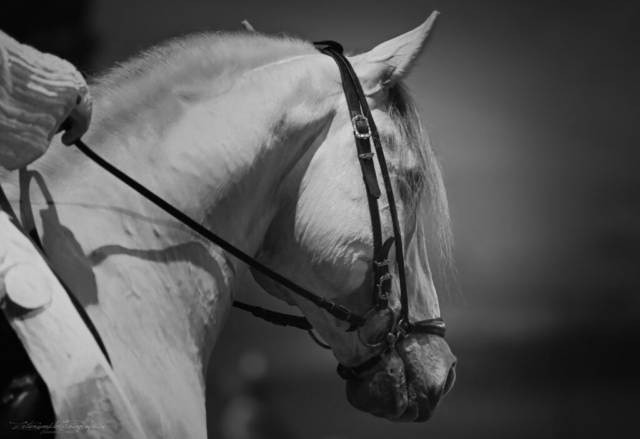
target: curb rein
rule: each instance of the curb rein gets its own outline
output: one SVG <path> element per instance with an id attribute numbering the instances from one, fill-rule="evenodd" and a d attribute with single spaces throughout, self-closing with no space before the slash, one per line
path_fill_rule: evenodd
<path id="1" fill-rule="evenodd" d="M 360 341 L 368 347 L 384 347 L 381 352 L 355 367 L 348 367 L 338 363 L 337 372 L 344 379 L 357 379 L 359 375 L 372 367 L 381 360 L 383 353 L 394 347 L 396 343 L 411 333 L 418 333 L 444 337 L 446 328 L 442 317 L 414 322 L 410 321 L 402 241 L 396 207 L 387 165 L 377 129 L 360 83 L 340 44 L 332 41 L 321 41 L 313 44 L 320 52 L 333 58 L 340 70 L 343 88 L 349 109 L 359 160 L 367 193 L 368 205 L 371 217 L 373 240 L 373 294 L 375 306 L 363 316 L 307 290 L 272 270 L 213 233 L 100 157 L 79 138 L 71 142 L 82 152 L 106 170 L 170 215 L 236 258 L 324 310 L 339 320 L 350 323 L 347 332 L 357 331 Z M 305 317 L 290 315 L 235 301 L 233 306 L 251 313 L 255 316 L 280 326 L 290 326 L 308 331 L 314 341 L 325 349 L 332 349 L 313 334 L 313 327 Z M 380 215 L 377 202 L 381 194 L 372 157 L 377 157 L 390 209 L 394 235 L 383 242 Z M 361 329 L 375 317 L 386 311 L 391 314 L 392 322 L 381 341 L 373 344 L 363 338 Z M 389 270 L 389 252 L 395 241 L 399 281 L 401 309 L 399 319 L 389 306 L 388 301 L 391 293 L 392 275 Z M 109 358 L 101 338 L 84 310 L 70 290 L 65 287 L 74 304 L 90 329 L 104 354 Z M 27 227 L 36 244 L 40 244 L 34 227 Z M 372 139 L 375 153 L 370 148 Z"/>

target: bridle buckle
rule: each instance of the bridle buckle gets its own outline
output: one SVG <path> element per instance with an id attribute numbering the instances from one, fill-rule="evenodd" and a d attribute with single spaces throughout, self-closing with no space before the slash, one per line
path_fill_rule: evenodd
<path id="1" fill-rule="evenodd" d="M 370 138 L 372 134 L 368 119 L 361 114 L 356 114 L 352 119 L 352 123 L 355 136 L 360 139 L 366 139 Z"/>
<path id="2" fill-rule="evenodd" d="M 370 160 L 373 158 L 374 154 L 375 153 L 369 152 L 367 153 L 365 153 L 359 154 L 359 158 L 363 160 Z"/>
<path id="3" fill-rule="evenodd" d="M 384 282 L 389 281 L 394 277 L 391 273 L 386 273 L 380 277 L 378 284 L 378 294 L 379 298 L 385 300 L 389 298 L 391 290 L 390 288 L 385 292 L 384 293 L 383 288 Z"/>

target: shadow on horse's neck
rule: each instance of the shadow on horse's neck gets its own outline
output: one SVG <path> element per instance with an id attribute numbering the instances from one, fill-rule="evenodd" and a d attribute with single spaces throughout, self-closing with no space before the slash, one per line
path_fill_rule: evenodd
<path id="1" fill-rule="evenodd" d="M 34 211 L 43 244 L 55 270 L 84 305 L 102 336 L 112 359 L 115 371 L 149 433 L 165 431 L 168 437 L 203 437 L 205 416 L 204 393 L 204 375 L 206 364 L 231 302 L 231 291 L 235 278 L 233 267 L 223 255 L 158 211 L 154 211 L 113 177 L 71 172 L 68 179 L 48 179 L 46 168 L 32 172 L 31 191 L 34 197 Z M 79 184 L 83 176 L 89 179 L 85 185 Z M 180 417 L 179 423 L 167 419 Z"/>

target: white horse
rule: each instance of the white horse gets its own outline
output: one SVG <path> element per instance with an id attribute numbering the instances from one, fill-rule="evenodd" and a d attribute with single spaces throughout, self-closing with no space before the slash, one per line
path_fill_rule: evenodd
<path id="1" fill-rule="evenodd" d="M 372 245 L 370 217 L 339 72 L 334 61 L 303 40 L 248 33 L 194 35 L 162 44 L 110 71 L 93 86 L 94 118 L 85 140 L 98 154 L 228 241 L 271 268 L 317 294 L 364 314 L 371 307 Z M 207 364 L 243 276 L 250 272 L 245 265 L 183 226 L 72 148 L 55 141 L 48 153 L 31 167 L 30 198 L 37 228 L 54 270 L 81 301 L 104 340 L 116 374 L 149 437 L 206 438 L 205 379 Z M 403 232 L 411 316 L 420 321 L 441 315 L 427 257 L 427 244 L 430 240 L 446 258 L 451 246 L 446 198 L 439 169 L 416 111 L 402 85 L 427 38 L 435 14 L 420 27 L 350 59 L 363 86 L 386 152 Z M 394 421 L 424 421 L 430 417 L 440 398 L 453 384 L 455 360 L 443 338 L 413 334 L 402 340 L 371 369 L 347 383 L 347 396 L 354 407 Z M 301 310 L 344 366 L 355 366 L 381 352 L 363 345 L 347 325 L 263 276 L 252 273 L 262 289 Z M 14 175 L 3 175 L 5 191 L 18 212 L 19 185 Z M 385 194 L 380 200 L 384 236 L 393 234 Z M 390 301 L 393 309 L 399 309 L 397 293 Z"/>

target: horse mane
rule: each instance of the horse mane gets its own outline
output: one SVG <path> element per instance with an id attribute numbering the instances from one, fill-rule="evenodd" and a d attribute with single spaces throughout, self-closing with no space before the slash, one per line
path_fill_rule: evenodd
<path id="1" fill-rule="evenodd" d="M 312 53 L 316 50 L 310 43 L 293 37 L 281 35 L 275 36 L 254 32 L 238 31 L 234 32 L 203 32 L 175 38 L 159 44 L 148 49 L 91 80 L 91 92 L 95 103 L 93 128 L 95 133 L 110 133 L 131 125 L 145 110 L 161 108 L 161 104 L 173 101 L 193 102 L 225 92 L 242 72 L 294 56 Z M 177 119 L 179 110 L 171 114 Z M 172 121 L 163 120 L 164 127 Z"/>
<path id="2" fill-rule="evenodd" d="M 389 114 L 396 128 L 397 134 L 391 141 L 399 152 L 399 156 L 397 169 L 399 196 L 409 207 L 407 221 L 417 221 L 419 245 L 423 245 L 424 254 L 433 254 L 427 251 L 427 247 L 434 248 L 441 274 L 446 284 L 448 273 L 453 271 L 453 238 L 447 198 L 440 165 L 433 151 L 429 137 L 423 126 L 416 106 L 403 83 L 399 81 L 390 87 L 388 107 Z"/>

